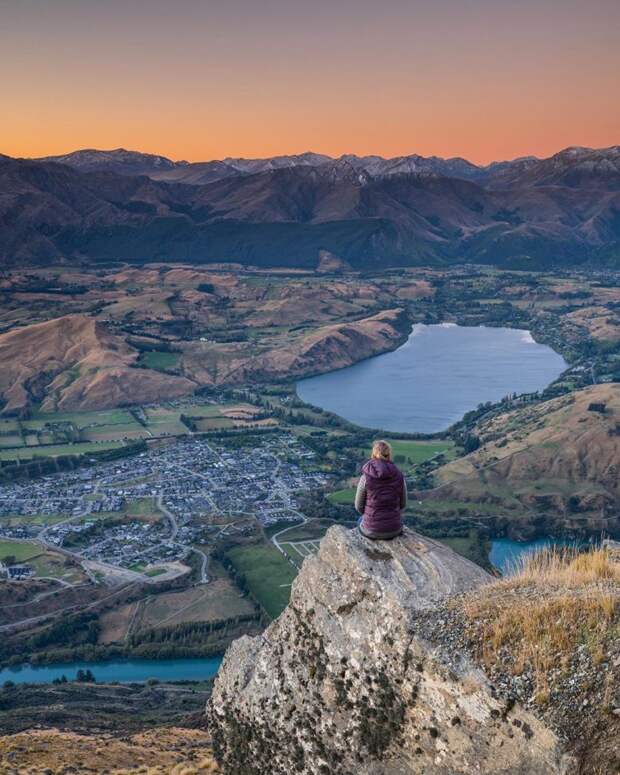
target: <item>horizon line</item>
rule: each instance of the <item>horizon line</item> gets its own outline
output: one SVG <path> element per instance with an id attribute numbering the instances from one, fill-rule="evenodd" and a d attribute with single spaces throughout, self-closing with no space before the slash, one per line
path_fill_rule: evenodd
<path id="1" fill-rule="evenodd" d="M 82 152 L 113 153 L 121 151 L 149 156 L 161 157 L 175 164 L 196 164 L 214 162 L 223 162 L 239 160 L 256 161 L 289 157 L 299 157 L 311 155 L 324 156 L 334 161 L 350 156 L 361 158 L 375 157 L 386 161 L 417 156 L 424 159 L 441 159 L 445 161 L 463 160 L 472 165 L 481 168 L 504 162 L 512 162 L 528 159 L 544 160 L 570 150 L 601 151 L 617 148 L 620 144 L 598 147 L 575 144 L 563 147 L 548 156 L 538 156 L 534 154 L 527 154 L 509 158 L 503 158 L 495 159 L 487 163 L 475 163 L 463 155 L 443 156 L 433 154 L 425 156 L 416 152 L 407 153 L 394 156 L 386 156 L 376 153 L 358 154 L 349 152 L 336 155 L 310 150 L 261 156 L 230 156 L 196 159 L 191 161 L 183 158 L 173 158 L 159 152 L 145 151 L 119 146 L 112 148 L 99 148 L 91 146 L 84 146 L 62 153 L 58 153 L 41 156 L 14 156 L 4 154 L 10 158 L 38 161 L 52 160 L 60 157 L 67 156 Z"/>

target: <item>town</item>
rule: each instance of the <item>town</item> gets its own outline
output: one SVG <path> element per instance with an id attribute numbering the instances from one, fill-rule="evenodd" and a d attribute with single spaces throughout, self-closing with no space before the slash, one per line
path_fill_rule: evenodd
<path id="1" fill-rule="evenodd" d="M 223 440 L 195 437 L 153 448 L 136 456 L 29 481 L 16 482 L 0 487 L 0 538 L 18 541 L 36 540 L 45 548 L 60 550 L 91 569 L 119 569 L 152 576 L 168 572 L 170 563 L 181 563 L 193 551 L 203 557 L 203 581 L 207 581 L 207 554 L 195 544 L 204 547 L 236 520 L 255 518 L 262 526 L 304 520 L 304 515 L 298 510 L 297 493 L 325 486 L 329 478 L 312 464 L 316 454 L 288 432 L 275 432 L 248 439 L 246 444 L 228 446 Z M 5 572 L 15 578 L 30 576 L 27 564 L 12 565 L 5 562 Z"/>

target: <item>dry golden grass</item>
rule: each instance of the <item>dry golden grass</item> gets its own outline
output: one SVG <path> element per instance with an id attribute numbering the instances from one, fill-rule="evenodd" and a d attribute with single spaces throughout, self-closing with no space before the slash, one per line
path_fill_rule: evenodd
<path id="1" fill-rule="evenodd" d="M 613 581 L 620 583 L 620 562 L 614 554 L 605 548 L 596 548 L 580 553 L 573 549 L 559 548 L 553 547 L 526 557 L 516 574 L 502 582 L 509 587 L 519 585 L 543 585 L 573 589 L 600 582 Z"/>
<path id="2" fill-rule="evenodd" d="M 13 773 L 21 775 L 39 775 L 43 772 L 51 772 L 57 775 L 68 772 L 78 775 L 92 775 L 97 772 L 105 772 L 111 775 L 213 775 L 220 772 L 212 756 L 209 735 L 201 730 L 173 728 L 157 728 L 128 737 L 119 737 L 108 734 L 96 735 L 83 735 L 55 730 L 33 730 L 8 736 L 0 737 L 0 773 Z"/>
<path id="3" fill-rule="evenodd" d="M 605 661 L 611 641 L 620 636 L 620 563 L 605 549 L 593 549 L 582 554 L 572 551 L 544 551 L 528 559 L 514 576 L 494 583 L 485 589 L 484 594 L 465 599 L 463 606 L 473 639 L 478 645 L 478 655 L 488 668 L 503 666 L 516 675 L 531 671 L 535 677 L 536 699 L 542 705 L 549 699 L 548 675 L 553 669 L 567 670 L 579 646 L 586 646 L 594 665 Z"/>
<path id="4" fill-rule="evenodd" d="M 498 660 L 500 650 L 504 647 L 510 647 L 513 654 L 513 673 L 522 673 L 527 664 L 531 664 L 537 672 L 568 664 L 576 646 L 584 643 L 590 647 L 601 646 L 601 641 L 608 635 L 618 604 L 617 599 L 608 594 L 580 596 L 563 596 L 547 601 L 516 601 L 506 607 L 495 606 L 492 602 L 485 600 L 469 606 L 469 614 L 486 616 L 482 644 L 482 656 L 488 665 Z"/>
<path id="5" fill-rule="evenodd" d="M 166 766 L 141 766 L 136 769 L 124 769 L 111 771 L 111 775 L 207 775 L 210 773 L 219 773 L 220 771 L 212 759 L 206 759 L 197 763 L 189 764 L 182 763 L 172 767 Z"/>

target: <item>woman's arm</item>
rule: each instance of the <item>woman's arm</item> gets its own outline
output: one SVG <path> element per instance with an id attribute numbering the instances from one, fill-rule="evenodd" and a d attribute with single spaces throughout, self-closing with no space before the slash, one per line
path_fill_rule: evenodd
<path id="1" fill-rule="evenodd" d="M 355 496 L 355 507 L 358 513 L 363 514 L 365 509 L 366 501 L 366 482 L 365 475 L 362 475 L 359 480 Z"/>
<path id="2" fill-rule="evenodd" d="M 408 494 L 407 493 L 407 486 L 406 481 L 403 477 L 403 486 L 401 494 L 400 503 L 400 510 L 404 509 L 407 505 Z"/>

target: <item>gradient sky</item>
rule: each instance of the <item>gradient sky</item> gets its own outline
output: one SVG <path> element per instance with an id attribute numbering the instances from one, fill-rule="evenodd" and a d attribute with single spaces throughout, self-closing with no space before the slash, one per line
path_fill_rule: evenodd
<path id="1" fill-rule="evenodd" d="M 547 156 L 569 145 L 609 146 L 620 142 L 620 0 L 290 0 L 0 0 L 0 152 L 17 157 L 63 153 L 81 147 L 129 148 L 192 160 L 314 151 L 327 153 L 457 155 L 479 162 L 530 154 Z"/>

